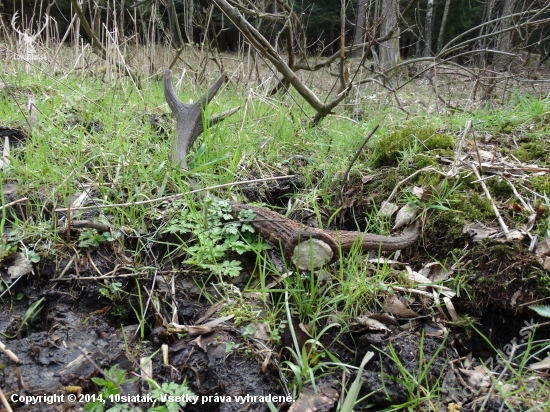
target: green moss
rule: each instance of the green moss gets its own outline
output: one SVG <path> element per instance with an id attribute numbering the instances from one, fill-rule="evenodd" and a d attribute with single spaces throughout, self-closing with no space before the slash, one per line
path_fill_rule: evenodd
<path id="1" fill-rule="evenodd" d="M 430 150 L 439 149 L 453 149 L 455 145 L 455 140 L 453 136 L 448 134 L 436 133 L 423 142 L 426 148 Z"/>
<path id="2" fill-rule="evenodd" d="M 409 124 L 385 135 L 379 138 L 373 146 L 371 154 L 374 167 L 389 166 L 396 166 L 404 152 L 418 153 L 433 150 L 451 150 L 454 146 L 454 139 L 452 135 L 441 133 L 435 133 L 434 126 L 423 126 L 415 124 Z"/>
<path id="3" fill-rule="evenodd" d="M 533 190 L 541 194 L 546 194 L 550 196 L 550 177 L 549 175 L 545 175 L 543 176 L 535 176 L 530 179 L 531 187 L 532 185 Z"/>
<path id="4" fill-rule="evenodd" d="M 549 142 L 542 139 L 538 139 L 533 141 L 521 144 L 520 147 L 511 152 L 521 161 L 530 162 L 541 161 L 546 164 L 550 155 L 550 152 L 548 148 Z"/>
<path id="5" fill-rule="evenodd" d="M 418 154 L 414 156 L 413 156 L 412 160 L 415 165 L 420 169 L 425 167 L 432 166 L 434 167 L 439 165 L 439 161 L 438 160 L 435 156 L 431 156 L 424 154 Z"/>
<path id="6" fill-rule="evenodd" d="M 472 193 L 468 194 L 458 194 L 453 197 L 455 208 L 464 213 L 464 219 L 467 221 L 490 219 L 495 216 L 494 215 L 491 202 L 487 199 L 482 197 L 477 193 Z"/>
<path id="7" fill-rule="evenodd" d="M 497 178 L 488 179 L 486 182 L 490 192 L 494 197 L 506 197 L 511 196 L 513 192 L 509 184 L 507 184 L 504 180 L 497 177 Z"/>

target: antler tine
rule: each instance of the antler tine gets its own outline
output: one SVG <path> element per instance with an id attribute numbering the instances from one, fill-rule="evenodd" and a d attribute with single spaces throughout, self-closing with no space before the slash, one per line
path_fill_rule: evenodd
<path id="1" fill-rule="evenodd" d="M 164 72 L 164 92 L 166 100 L 170 108 L 175 115 L 181 111 L 185 106 L 183 102 L 178 98 L 174 90 L 172 82 L 172 73 L 170 69 L 166 69 Z"/>
<path id="2" fill-rule="evenodd" d="M 23 35 L 23 33 L 16 28 L 15 24 L 18 13 L 17 10 L 13 15 L 11 23 L 12 27 L 18 34 Z"/>
<path id="3" fill-rule="evenodd" d="M 36 39 L 44 30 L 48 25 L 49 24 L 49 20 L 47 16 L 45 16 L 44 21 L 44 23 L 42 27 L 33 37 Z"/>
<path id="4" fill-rule="evenodd" d="M 219 90 L 220 88 L 227 76 L 226 72 L 224 71 L 218 79 L 210 88 L 207 93 L 206 93 L 201 96 L 200 103 L 201 107 L 206 107 L 206 106 L 210 100 L 212 100 Z"/>

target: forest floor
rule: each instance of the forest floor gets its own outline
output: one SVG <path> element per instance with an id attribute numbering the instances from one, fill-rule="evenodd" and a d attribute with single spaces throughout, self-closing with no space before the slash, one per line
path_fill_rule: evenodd
<path id="1" fill-rule="evenodd" d="M 513 77 L 482 99 L 476 95 L 474 82 L 445 73 L 411 79 L 403 72 L 395 82 L 411 82 L 394 96 L 376 84 L 361 87 L 316 128 L 303 127 L 310 111 L 296 93 L 269 95 L 275 80 L 265 68 L 254 72 L 240 56 L 225 56 L 229 78 L 205 113 L 209 116 L 241 105 L 237 114 L 204 131 L 192 150 L 188 172 L 170 164 L 170 149 L 176 130 L 163 94 L 161 70 L 137 84 L 101 68 L 91 55 L 84 55 L 75 70 L 66 69 L 75 62 L 68 57 L 27 67 L 23 61 L 0 61 L 0 134 L 4 150 L 2 161 L 0 272 L 2 279 L 0 326 L 3 343 L 18 359 L 1 352 L 0 387 L 14 410 L 105 410 L 268 411 L 342 410 L 550 411 L 550 239 L 550 155 L 550 87 L 545 70 L 536 73 L 540 82 Z M 396 253 L 364 252 L 357 246 L 323 269 L 300 271 L 282 257 L 279 245 L 270 244 L 251 228 L 244 214 L 235 219 L 230 202 L 259 204 L 306 225 L 389 235 L 402 229 L 395 222 L 412 215 L 421 221 L 421 234 L 415 245 Z M 174 68 L 175 87 L 183 101 L 196 100 L 220 73 L 210 63 L 204 77 L 189 68 Z M 303 78 L 317 93 L 328 95 L 336 82 L 326 73 L 315 73 Z M 37 110 L 36 123 L 26 107 L 31 97 Z M 358 150 L 375 125 L 379 128 L 363 150 Z M 158 58 L 157 67 L 167 67 L 166 57 Z M 28 398 L 49 395 L 59 398 Z"/>

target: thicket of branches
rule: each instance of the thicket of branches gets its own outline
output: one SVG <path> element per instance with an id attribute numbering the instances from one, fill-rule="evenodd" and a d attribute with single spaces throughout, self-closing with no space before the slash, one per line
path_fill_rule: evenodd
<path id="1" fill-rule="evenodd" d="M 56 29 L 64 41 L 81 42 L 83 38 L 88 40 L 97 54 L 106 60 L 109 28 L 114 28 L 123 43 L 152 44 L 163 42 L 176 49 L 170 68 L 180 59 L 184 51 L 200 47 L 224 70 L 223 60 L 215 58 L 220 51 L 247 47 L 269 64 L 279 80 L 272 93 L 284 92 L 293 87 L 316 112 L 309 122 L 315 125 L 344 100 L 352 88 L 369 83 L 379 84 L 398 99 L 397 92 L 417 77 L 427 78 L 437 96 L 450 110 L 464 110 L 440 94 L 432 78 L 437 69 L 442 68 L 456 75 L 469 77 L 475 82 L 472 97 L 489 98 L 499 84 L 514 79 L 526 78 L 529 71 L 545 64 L 550 57 L 550 3 L 543 0 L 520 2 L 513 0 L 488 0 L 475 2 L 473 8 L 467 0 L 305 0 L 298 2 L 286 0 L 58 0 L 3 2 L 2 24 L 9 29 L 8 17 L 12 19 L 11 28 L 21 36 L 25 34 L 15 27 L 13 16 L 20 12 L 22 29 L 30 35 L 38 30 L 42 20 L 52 22 L 41 35 L 48 39 Z M 328 70 L 337 80 L 330 98 L 319 96 L 302 81 L 298 72 L 313 71 Z M 136 74 L 129 66 L 115 63 L 118 70 L 129 75 L 137 82 Z"/>

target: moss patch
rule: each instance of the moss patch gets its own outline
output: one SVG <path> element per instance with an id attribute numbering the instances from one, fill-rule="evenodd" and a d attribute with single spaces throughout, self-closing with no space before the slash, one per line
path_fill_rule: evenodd
<path id="1" fill-rule="evenodd" d="M 543 164 L 547 164 L 549 160 L 550 155 L 550 151 L 549 147 L 550 143 L 547 139 L 534 139 L 532 141 L 520 144 L 520 147 L 512 151 L 512 154 L 522 161 L 527 162 L 542 162 Z"/>
<path id="2" fill-rule="evenodd" d="M 532 187 L 534 191 L 538 192 L 540 194 L 545 194 L 550 196 L 550 177 L 549 175 L 546 175 L 542 176 L 537 176 L 531 177 L 530 182 Z"/>
<path id="3" fill-rule="evenodd" d="M 453 135 L 441 133 L 436 133 L 434 128 L 429 126 L 407 125 L 398 129 L 379 138 L 373 146 L 371 150 L 371 155 L 374 167 L 391 166 L 396 166 L 403 155 L 403 152 L 413 152 L 419 153 L 427 151 L 440 150 L 452 150 L 455 143 Z"/>

